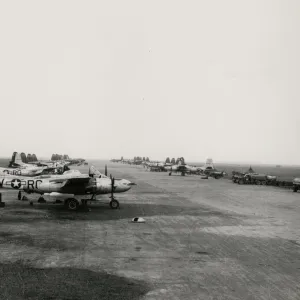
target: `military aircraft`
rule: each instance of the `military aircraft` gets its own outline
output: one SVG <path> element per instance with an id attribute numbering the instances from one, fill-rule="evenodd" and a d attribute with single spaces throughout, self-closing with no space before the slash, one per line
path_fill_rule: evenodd
<path id="1" fill-rule="evenodd" d="M 14 152 L 12 156 L 12 160 L 10 162 L 8 167 L 11 168 L 28 169 L 32 169 L 41 170 L 47 167 L 49 166 L 39 166 L 38 167 L 37 162 L 27 163 L 25 163 L 22 161 L 21 154 L 17 152 Z"/>
<path id="2" fill-rule="evenodd" d="M 187 165 L 187 164 L 185 165 L 186 171 L 187 173 L 192 174 L 200 174 L 200 168 L 196 166 Z"/>
<path id="3" fill-rule="evenodd" d="M 95 168 L 90 167 L 89 174 L 82 174 L 76 170 L 65 171 L 63 175 L 44 175 L 36 177 L 21 177 L 9 175 L 0 175 L 0 188 L 19 190 L 19 200 L 21 197 L 21 190 L 29 194 L 33 193 L 37 193 L 41 195 L 54 193 L 63 195 L 65 194 L 72 195 L 72 197 L 65 199 L 64 204 L 70 210 L 77 210 L 79 207 L 79 201 L 73 196 L 78 195 L 91 195 L 91 199 L 81 199 L 82 206 L 86 207 L 88 201 L 96 201 L 96 196 L 103 194 L 111 194 L 109 204 L 112 209 L 117 209 L 119 206 L 119 202 L 114 198 L 114 193 L 120 193 L 128 191 L 135 184 L 125 179 L 116 179 L 113 177 L 102 176 L 95 172 Z M 38 202 L 45 202 L 45 199 L 41 196 Z M 33 203 L 31 200 L 31 206 Z"/>
<path id="4" fill-rule="evenodd" d="M 44 169 L 30 169 L 12 168 L 4 168 L 0 167 L 0 174 L 16 175 L 19 176 L 26 176 L 30 177 L 40 175 L 44 172 Z"/>
<path id="5" fill-rule="evenodd" d="M 177 162 L 179 163 L 175 165 L 165 165 L 164 168 L 169 171 L 169 175 L 171 176 L 173 172 L 177 173 L 181 173 L 182 177 L 186 174 L 191 174 L 206 175 L 218 179 L 222 177 L 226 174 L 224 171 L 220 171 L 216 169 L 214 167 L 212 159 L 208 159 L 205 164 L 205 165 L 201 167 L 193 166 L 186 164 L 181 161 Z"/>
<path id="6" fill-rule="evenodd" d="M 25 163 L 22 161 L 21 154 L 16 152 L 14 152 L 12 156 L 12 159 L 9 164 L 8 168 L 0 168 L 0 174 L 3 173 L 20 176 L 35 176 L 43 174 L 56 173 L 60 174 L 64 172 L 65 171 L 70 170 L 68 167 L 66 162 L 62 161 L 57 162 L 57 161 L 41 163 L 42 162 L 33 162 Z"/>
<path id="7" fill-rule="evenodd" d="M 187 173 L 187 169 L 185 165 L 178 164 L 178 165 L 167 166 L 163 167 L 165 168 L 165 170 L 169 171 L 169 176 L 171 176 L 173 172 L 174 173 L 181 173 L 182 177 L 183 176 Z"/>
<path id="8" fill-rule="evenodd" d="M 178 160 L 177 164 L 167 163 L 164 164 L 164 169 L 167 171 L 169 171 L 169 176 L 173 175 L 171 174 L 174 173 L 181 173 L 182 176 L 185 176 L 186 173 L 191 173 L 193 167 L 186 164 L 185 164 L 183 159 L 178 159 Z"/>
<path id="9" fill-rule="evenodd" d="M 69 161 L 39 161 L 35 162 L 27 162 L 29 163 L 25 165 L 27 165 L 39 167 L 50 167 L 54 168 L 63 167 L 63 166 L 71 164 Z"/>
<path id="10" fill-rule="evenodd" d="M 215 170 L 214 163 L 213 165 L 213 160 L 210 158 L 209 157 L 206 161 L 206 163 L 201 167 L 199 167 L 199 169 L 203 174 L 206 171 L 211 170 Z"/>
<path id="11" fill-rule="evenodd" d="M 120 162 L 124 160 L 122 159 L 112 159 L 109 161 L 114 162 Z"/>
<path id="12" fill-rule="evenodd" d="M 198 168 L 200 174 L 205 175 L 212 177 L 216 179 L 218 179 L 226 175 L 226 173 L 225 171 L 221 171 L 217 170 L 214 166 L 213 161 L 211 158 L 208 158 L 203 166 Z"/>
<path id="13" fill-rule="evenodd" d="M 207 170 L 202 173 L 208 176 L 212 177 L 216 179 L 218 179 L 226 175 L 226 172 L 224 171 L 219 171 L 215 169 L 211 170 Z"/>

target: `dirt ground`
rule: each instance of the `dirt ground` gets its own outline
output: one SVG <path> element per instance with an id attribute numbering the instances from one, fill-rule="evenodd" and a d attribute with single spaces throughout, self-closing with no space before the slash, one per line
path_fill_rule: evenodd
<path id="1" fill-rule="evenodd" d="M 102 198 L 107 201 L 91 205 L 91 211 L 68 212 L 60 205 L 34 203 L 33 208 L 26 202 L 16 200 L 17 192 L 0 190 L 7 207 L 0 210 L 0 299 L 166 299 L 263 299 L 300 299 L 300 193 L 294 193 L 290 190 L 264 186 L 238 185 L 226 180 L 202 179 L 198 176 L 170 176 L 166 173 L 149 172 L 141 167 L 108 163 L 108 169 L 115 177 L 129 179 L 138 184 L 128 192 L 117 196 L 121 205 L 120 210 L 111 210 L 108 205 L 108 196 Z M 131 219 L 139 216 L 145 219 L 146 223 L 132 223 Z M 87 168 L 79 167 L 84 172 Z M 28 196 L 35 199 L 39 196 Z"/>

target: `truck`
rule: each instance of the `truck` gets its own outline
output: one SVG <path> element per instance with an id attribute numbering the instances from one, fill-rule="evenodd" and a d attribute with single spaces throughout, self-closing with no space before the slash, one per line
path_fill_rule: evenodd
<path id="1" fill-rule="evenodd" d="M 267 183 L 265 184 L 275 186 L 277 185 L 277 176 L 267 175 Z"/>
<path id="2" fill-rule="evenodd" d="M 240 174 L 235 174 L 233 177 L 233 182 L 240 184 L 247 184 L 266 185 L 270 183 L 270 182 L 274 180 L 274 178 L 272 177 L 268 177 L 268 176 L 264 174 L 253 173 L 249 173 L 243 174 L 245 173 L 238 173 Z"/>
<path id="3" fill-rule="evenodd" d="M 293 181 L 293 192 L 298 192 L 296 191 L 300 190 L 300 178 L 295 178 Z"/>

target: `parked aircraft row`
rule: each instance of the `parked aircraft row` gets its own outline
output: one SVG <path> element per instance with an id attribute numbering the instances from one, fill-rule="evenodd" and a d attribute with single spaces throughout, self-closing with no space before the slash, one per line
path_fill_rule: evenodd
<path id="1" fill-rule="evenodd" d="M 189 165 L 185 163 L 183 158 L 179 159 L 177 163 L 178 164 L 155 161 L 144 161 L 138 160 L 138 161 L 130 159 L 126 159 L 120 158 L 122 159 L 112 159 L 111 162 L 118 162 L 136 165 L 142 165 L 146 168 L 152 171 L 162 171 L 169 172 L 170 177 L 174 173 L 180 173 L 184 176 L 186 174 L 192 174 L 205 175 L 213 177 L 217 179 L 222 177 L 226 174 L 224 171 L 220 171 L 215 168 L 212 159 L 208 159 L 204 165 L 200 167 Z"/>

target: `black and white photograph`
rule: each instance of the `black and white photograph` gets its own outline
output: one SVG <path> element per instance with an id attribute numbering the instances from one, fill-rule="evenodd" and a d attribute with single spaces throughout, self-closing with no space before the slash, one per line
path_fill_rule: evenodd
<path id="1" fill-rule="evenodd" d="M 1 0 L 0 6 L 0 300 L 300 300 L 300 86 L 300 0 L 150 0 L 51 0 Z"/>

